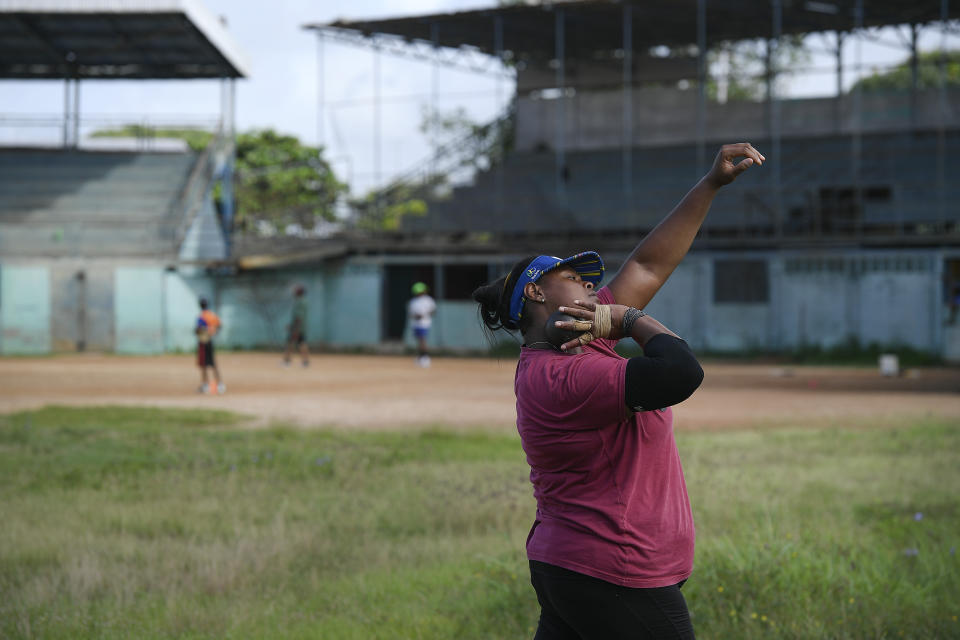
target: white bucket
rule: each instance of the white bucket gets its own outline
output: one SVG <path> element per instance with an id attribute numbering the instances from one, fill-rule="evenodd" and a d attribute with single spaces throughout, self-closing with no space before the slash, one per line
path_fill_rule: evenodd
<path id="1" fill-rule="evenodd" d="M 899 375 L 899 360 L 897 354 L 881 354 L 879 358 L 879 366 L 881 375 L 891 377 Z"/>

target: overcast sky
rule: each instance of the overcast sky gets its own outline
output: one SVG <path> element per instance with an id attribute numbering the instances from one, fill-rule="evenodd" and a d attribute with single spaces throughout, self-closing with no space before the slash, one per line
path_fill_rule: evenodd
<path id="1" fill-rule="evenodd" d="M 490 0 L 354 0 L 347 2 L 304 0 L 275 0 L 269 3 L 250 0 L 200 0 L 211 12 L 226 17 L 228 31 L 249 59 L 251 77 L 237 82 L 237 123 L 240 130 L 271 127 L 315 145 L 318 141 L 318 68 L 316 35 L 301 25 L 345 19 L 404 16 L 478 8 L 495 4 Z M 435 72 L 431 64 L 381 54 L 381 181 L 411 167 L 431 153 L 428 143 L 418 130 L 422 108 L 432 102 L 433 73 L 437 73 L 438 107 L 442 110 L 463 106 L 476 121 L 490 121 L 503 107 L 513 89 L 502 80 L 500 105 L 496 99 L 498 89 L 495 78 L 441 68 Z M 324 46 L 325 94 L 324 143 L 340 177 L 350 182 L 355 192 L 361 192 L 374 184 L 373 92 L 373 54 L 369 49 L 328 42 Z M 81 116 L 91 120 L 106 117 L 118 123 L 147 119 L 157 122 L 194 122 L 217 119 L 220 109 L 219 81 L 196 80 L 192 81 L 82 81 L 81 86 Z M 7 144 L 48 139 L 55 144 L 62 134 L 57 119 L 63 112 L 63 83 L 59 81 L 0 81 L 0 114 L 50 115 L 50 122 L 28 126 L 0 127 L 0 140 Z"/>
<path id="2" fill-rule="evenodd" d="M 302 29 L 302 24 L 347 19 L 394 17 L 480 8 L 497 4 L 494 0 L 353 0 L 349 3 L 329 0 L 274 0 L 268 3 L 251 0 L 201 0 L 211 12 L 226 17 L 228 30 L 250 61 L 250 78 L 237 82 L 237 119 L 240 130 L 269 127 L 296 135 L 309 144 L 324 143 L 340 177 L 350 182 L 355 193 L 363 192 L 374 184 L 373 91 L 373 55 L 369 49 L 328 42 L 324 45 L 325 111 L 322 142 L 318 140 L 318 72 L 316 35 Z M 437 73 L 438 105 L 442 111 L 463 106 L 476 121 L 489 121 L 502 111 L 514 88 L 506 81 L 442 68 L 435 72 L 432 64 L 381 55 L 381 181 L 412 167 L 429 154 L 430 147 L 418 129 L 423 108 L 431 104 L 433 73 Z M 81 114 L 90 119 L 106 116 L 117 123 L 148 119 L 157 123 L 216 119 L 220 108 L 219 81 L 86 81 L 82 83 Z M 0 125 L 0 141 L 7 143 L 47 136 L 55 142 L 60 136 L 57 119 L 63 112 L 63 83 L 58 81 L 6 82 L 0 82 L 0 114 L 50 115 L 46 126 L 14 127 Z M 867 66 L 889 64 L 906 56 L 906 51 L 889 44 L 863 44 L 860 55 Z M 835 79 L 822 72 L 793 83 L 793 95 L 829 94 Z M 937 34 L 930 34 L 921 45 L 938 46 Z M 832 66 L 830 58 L 819 58 L 817 64 Z M 888 34 L 890 42 L 896 42 L 896 34 Z"/>

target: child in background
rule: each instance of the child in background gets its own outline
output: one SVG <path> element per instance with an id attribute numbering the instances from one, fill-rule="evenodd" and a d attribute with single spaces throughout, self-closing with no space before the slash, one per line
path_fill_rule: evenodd
<path id="1" fill-rule="evenodd" d="M 418 354 L 417 361 L 418 366 L 425 368 L 430 366 L 430 358 L 427 343 L 427 339 L 432 323 L 432 317 L 436 310 L 436 304 L 434 300 L 428 293 L 428 286 L 422 282 L 417 282 L 412 287 L 411 291 L 413 295 L 408 304 L 408 316 L 412 324 L 413 333 L 417 341 Z"/>
<path id="2" fill-rule="evenodd" d="M 207 369 L 212 367 L 216 384 L 215 388 L 218 393 L 225 393 L 226 387 L 222 380 L 215 362 L 214 353 L 213 338 L 221 326 L 221 322 L 218 316 L 208 308 L 210 303 L 202 297 L 199 301 L 201 312 L 197 319 L 195 330 L 197 337 L 197 363 L 201 372 L 201 385 L 198 389 L 198 393 L 210 393 L 211 389 L 208 379 Z"/>

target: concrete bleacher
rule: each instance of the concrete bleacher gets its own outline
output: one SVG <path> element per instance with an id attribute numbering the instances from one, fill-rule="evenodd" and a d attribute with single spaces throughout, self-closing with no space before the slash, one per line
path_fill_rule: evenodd
<path id="1" fill-rule="evenodd" d="M 926 225 L 939 225 L 957 218 L 955 202 L 960 201 L 960 185 L 951 177 L 960 174 L 960 131 L 952 130 L 944 137 L 945 153 L 937 152 L 941 143 L 935 131 L 865 134 L 857 140 L 845 134 L 783 139 L 779 160 L 772 157 L 771 142 L 760 139 L 751 141 L 769 157 L 765 166 L 746 172 L 732 189 L 722 191 L 714 203 L 706 227 L 712 232 L 727 235 L 771 235 L 776 232 L 775 162 L 779 162 L 783 233 L 805 235 L 817 233 L 895 233 Z M 565 178 L 558 189 L 556 158 L 551 152 L 519 152 L 508 155 L 502 166 L 478 173 L 472 185 L 458 187 L 446 198 L 428 202 L 428 216 L 404 219 L 403 229 L 414 231 L 485 231 L 505 233 L 582 231 L 607 232 L 650 229 L 671 210 L 703 173 L 697 169 L 697 148 L 691 144 L 666 147 L 639 147 L 632 150 L 632 194 L 625 193 L 623 177 L 623 153 L 621 149 L 570 152 L 565 156 Z M 832 195 L 858 186 L 862 192 L 862 210 L 850 220 L 830 208 Z M 706 161 L 708 166 L 720 144 L 707 145 Z M 859 144 L 859 181 L 855 177 L 853 157 Z"/>
<path id="2" fill-rule="evenodd" d="M 175 255 L 178 229 L 182 222 L 184 208 L 181 196 L 197 159 L 194 153 L 133 153 L 19 149 L 0 150 L 0 256 L 156 256 Z"/>

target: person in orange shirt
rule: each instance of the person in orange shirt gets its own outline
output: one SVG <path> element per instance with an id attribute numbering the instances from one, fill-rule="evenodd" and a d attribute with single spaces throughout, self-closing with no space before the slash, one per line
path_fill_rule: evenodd
<path id="1" fill-rule="evenodd" d="M 211 389 L 208 379 L 207 369 L 212 367 L 216 384 L 215 391 L 221 393 L 225 393 L 226 387 L 221 378 L 220 373 L 215 362 L 214 353 L 213 339 L 222 324 L 218 316 L 212 311 L 208 309 L 210 303 L 202 297 L 199 301 L 201 312 L 197 319 L 195 330 L 198 342 L 197 349 L 197 363 L 201 372 L 201 385 L 198 389 L 198 393 L 210 393 Z"/>

